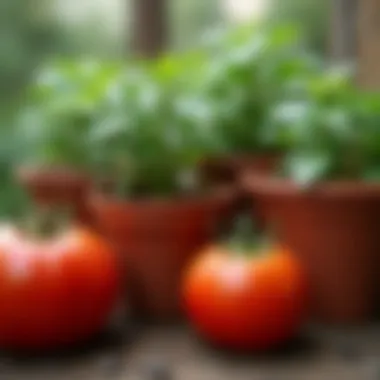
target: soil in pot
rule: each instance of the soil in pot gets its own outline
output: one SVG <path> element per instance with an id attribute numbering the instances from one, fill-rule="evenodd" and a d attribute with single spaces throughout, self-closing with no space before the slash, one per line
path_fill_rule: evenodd
<path id="1" fill-rule="evenodd" d="M 331 323 L 361 323 L 369 321 L 373 316 L 376 300 L 376 271 L 380 245 L 379 225 L 380 219 L 380 186 L 350 182 L 326 183 L 305 191 L 289 181 L 262 175 L 247 175 L 244 179 L 245 186 L 250 192 L 260 210 L 275 227 L 280 240 L 299 256 L 308 274 L 312 293 L 311 305 L 314 315 L 323 321 Z"/>
<path id="2" fill-rule="evenodd" d="M 25 187 L 36 203 L 41 204 L 48 204 L 69 206 L 73 208 L 75 214 L 78 220 L 84 223 L 91 223 L 91 218 L 89 210 L 86 204 L 86 198 L 90 185 L 90 181 L 86 176 L 74 170 L 65 168 L 21 167 L 16 173 L 17 178 L 21 184 Z"/>
<path id="3" fill-rule="evenodd" d="M 93 195 L 90 202 L 97 225 L 101 232 L 114 243 L 121 256 L 125 265 L 127 297 L 137 317 L 147 320 L 165 322 L 175 320 L 181 315 L 180 286 L 182 274 L 189 260 L 205 245 L 212 241 L 219 221 L 231 199 L 230 191 L 222 191 L 202 197 L 193 197 L 169 200 L 161 199 L 124 201 L 100 194 Z"/>

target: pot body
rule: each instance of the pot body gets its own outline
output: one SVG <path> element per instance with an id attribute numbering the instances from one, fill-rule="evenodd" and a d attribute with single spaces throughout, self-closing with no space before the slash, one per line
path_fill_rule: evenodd
<path id="1" fill-rule="evenodd" d="M 377 290 L 377 269 L 379 264 L 380 242 L 379 227 L 380 223 L 380 187 L 355 183 L 332 183 L 323 185 L 307 191 L 299 189 L 294 183 L 262 176 L 247 176 L 245 182 L 260 211 L 275 227 L 279 239 L 299 256 L 309 278 L 312 292 L 312 302 L 311 306 L 315 316 L 323 321 L 334 323 L 358 323 L 365 322 L 372 318 L 376 306 Z"/>
<path id="2" fill-rule="evenodd" d="M 127 297 L 132 310 L 140 318 L 163 322 L 175 319 L 181 315 L 180 300 L 180 285 L 183 272 L 189 261 L 201 248 L 212 240 L 218 224 L 225 212 L 231 197 L 230 192 L 197 199 L 159 200 L 128 202 L 119 201 L 98 195 L 94 195 L 90 201 L 98 229 L 115 245 L 125 266 Z"/>
<path id="3" fill-rule="evenodd" d="M 70 207 L 79 221 L 87 224 L 91 223 L 91 218 L 89 210 L 86 204 L 86 200 L 91 181 L 83 174 L 72 169 L 64 168 L 31 168 L 23 167 L 18 170 L 16 174 L 19 181 L 27 190 L 36 203 L 42 205 L 48 205 Z"/>

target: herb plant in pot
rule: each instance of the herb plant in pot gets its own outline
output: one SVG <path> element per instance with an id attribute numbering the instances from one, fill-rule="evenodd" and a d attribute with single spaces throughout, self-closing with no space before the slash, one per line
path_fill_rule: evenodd
<path id="1" fill-rule="evenodd" d="M 20 165 L 16 173 L 19 180 L 29 191 L 34 199 L 40 203 L 55 203 L 71 205 L 77 210 L 78 217 L 84 221 L 89 221 L 89 216 L 84 204 L 85 195 L 90 184 L 88 173 L 88 168 L 92 152 L 89 146 L 89 131 L 95 110 L 108 85 L 116 75 L 117 71 L 116 65 L 105 65 L 100 66 L 92 62 L 77 62 L 58 62 L 44 69 L 38 77 L 35 85 L 31 88 L 27 104 L 20 114 L 19 123 L 16 129 L 17 140 L 21 142 L 21 152 Z"/>
<path id="2" fill-rule="evenodd" d="M 269 28 L 262 26 L 258 28 L 246 27 L 225 36 L 219 41 L 206 70 L 200 92 L 211 114 L 214 132 L 218 139 L 220 148 L 217 154 L 203 160 L 201 168 L 205 177 L 212 183 L 231 183 L 237 188 L 233 211 L 246 208 L 251 202 L 251 198 L 239 184 L 239 174 L 247 169 L 265 173 L 275 171 L 280 164 L 285 147 L 281 140 L 277 138 L 276 125 L 269 120 L 271 108 L 279 99 L 287 98 L 289 89 L 294 82 L 301 81 L 319 70 L 319 64 L 312 56 L 299 49 L 296 30 L 285 26 Z M 253 216 L 262 229 L 265 225 L 265 217 L 258 208 Z"/>
<path id="3" fill-rule="evenodd" d="M 328 75 L 309 85 L 309 100 L 282 105 L 277 111 L 281 110 L 284 131 L 289 143 L 289 151 L 284 161 L 282 172 L 275 175 L 246 173 L 243 177 L 244 184 L 268 219 L 275 227 L 281 241 L 298 254 L 310 278 L 314 316 L 331 323 L 358 323 L 368 321 L 373 315 L 376 297 L 378 258 L 380 243 L 378 228 L 380 220 L 380 188 L 379 179 L 380 149 L 379 112 L 380 98 L 376 95 L 359 93 L 348 84 L 340 81 L 335 75 Z"/>
<path id="4" fill-rule="evenodd" d="M 284 26 L 270 28 L 263 25 L 256 27 L 248 25 L 223 34 L 211 45 L 208 62 L 202 76 L 199 92 L 203 101 L 209 109 L 210 119 L 213 125 L 214 132 L 220 143 L 220 149 L 217 156 L 207 158 L 203 165 L 206 177 L 213 181 L 237 182 L 239 172 L 246 167 L 262 172 L 273 171 L 281 159 L 283 147 L 274 136 L 274 125 L 268 123 L 268 116 L 274 102 L 287 95 L 287 86 L 289 82 L 303 79 L 318 70 L 318 64 L 311 56 L 299 49 L 296 29 Z"/>
<path id="5" fill-rule="evenodd" d="M 124 261 L 128 285 L 128 299 L 132 309 L 140 318 L 165 322 L 180 317 L 180 283 L 182 272 L 193 255 L 212 238 L 219 219 L 230 199 L 229 190 L 217 192 L 199 188 L 193 169 L 206 148 L 203 137 L 194 132 L 184 121 L 179 105 L 183 100 L 169 79 L 163 84 L 149 68 L 130 73 L 126 79 L 118 84 L 101 111 L 98 128 L 93 128 L 93 140 L 98 144 L 99 160 L 97 165 L 98 189 L 90 199 L 90 204 L 100 230 L 117 248 Z"/>

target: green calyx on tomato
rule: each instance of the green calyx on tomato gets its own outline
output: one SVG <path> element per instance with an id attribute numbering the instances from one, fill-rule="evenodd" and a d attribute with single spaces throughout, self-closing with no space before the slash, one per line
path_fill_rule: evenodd
<path id="1" fill-rule="evenodd" d="M 73 220 L 73 214 L 71 209 L 67 207 L 64 208 L 51 205 L 39 205 L 25 218 L 21 219 L 19 225 L 20 229 L 26 232 L 29 236 L 37 238 L 49 238 L 55 236 L 56 234 L 69 226 L 71 221 Z"/>
<path id="2" fill-rule="evenodd" d="M 252 216 L 248 213 L 241 213 L 236 217 L 232 227 L 232 230 L 226 240 L 226 244 L 231 252 L 234 252 L 239 255 L 248 255 L 248 256 L 264 254 L 267 250 L 268 247 L 272 245 L 272 233 L 261 235 L 258 230 L 255 222 Z"/>

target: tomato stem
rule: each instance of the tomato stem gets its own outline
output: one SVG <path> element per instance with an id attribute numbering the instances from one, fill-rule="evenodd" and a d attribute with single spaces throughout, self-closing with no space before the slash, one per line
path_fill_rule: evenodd
<path id="1" fill-rule="evenodd" d="M 255 247 L 256 239 L 256 233 L 253 220 L 250 215 L 246 213 L 242 213 L 236 217 L 232 228 L 232 232 L 229 239 L 229 244 L 233 250 L 240 254 L 244 254 L 250 251 Z"/>
<path id="2" fill-rule="evenodd" d="M 272 245 L 275 234 L 275 229 L 271 228 L 269 233 L 265 233 L 264 235 L 259 234 L 253 218 L 249 213 L 241 213 L 235 220 L 232 228 L 232 232 L 229 237 L 228 244 L 233 251 L 240 255 L 252 255 L 254 251 L 258 253 L 266 251 L 266 247 Z"/>

